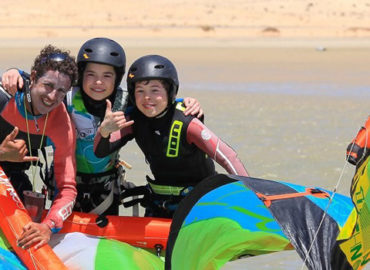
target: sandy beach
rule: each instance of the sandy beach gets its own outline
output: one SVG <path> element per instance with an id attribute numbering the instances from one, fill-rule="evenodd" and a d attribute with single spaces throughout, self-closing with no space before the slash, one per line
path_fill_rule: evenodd
<path id="1" fill-rule="evenodd" d="M 319 46 L 368 46 L 370 37 L 370 0 L 349 1 L 323 0 L 287 0 L 283 1 L 271 0 L 252 1 L 248 0 L 207 0 L 197 1 L 193 0 L 123 1 L 104 0 L 78 1 L 67 0 L 63 1 L 51 0 L 46 3 L 40 0 L 21 0 L 16 2 L 9 0 L 2 0 L 0 12 L 0 47 L 41 47 L 47 42 L 75 47 L 80 46 L 82 41 L 92 37 L 105 36 L 115 39 L 128 47 L 147 46 L 188 46 L 192 47 L 203 46 L 235 47 L 256 46 L 311 46 L 315 44 Z"/>

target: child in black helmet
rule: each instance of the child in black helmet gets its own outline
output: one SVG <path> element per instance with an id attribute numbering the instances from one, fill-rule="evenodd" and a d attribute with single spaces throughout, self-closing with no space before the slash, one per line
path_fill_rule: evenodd
<path id="1" fill-rule="evenodd" d="M 114 104 L 114 112 L 123 111 L 126 107 L 126 91 L 122 90 L 119 86 L 125 71 L 126 62 L 126 58 L 124 50 L 117 42 L 107 38 L 94 38 L 85 42 L 80 49 L 77 58 L 77 63 L 79 71 L 79 76 L 78 85 L 73 89 L 71 94 L 66 99 L 67 108 L 76 126 L 77 134 L 76 160 L 77 162 L 77 175 L 76 180 L 78 193 L 76 203 L 74 210 L 84 212 L 89 212 L 99 214 L 103 214 L 118 215 L 118 208 L 120 204 L 117 190 L 119 187 L 117 184 L 118 172 L 115 166 L 118 153 L 117 151 L 104 158 L 97 158 L 92 151 L 92 143 L 96 134 L 97 127 L 103 119 L 107 100 Z"/>
<path id="2" fill-rule="evenodd" d="M 118 119 L 112 115 L 109 107 L 95 139 L 95 154 L 100 157 L 105 156 L 121 147 L 134 138 L 144 154 L 155 180 L 148 178 L 148 185 L 150 196 L 144 203 L 146 210 L 145 216 L 172 217 L 178 203 L 191 189 L 195 185 L 203 179 L 216 173 L 212 158 L 227 170 L 231 174 L 248 176 L 247 172 L 234 151 L 214 134 L 198 119 L 191 116 L 185 116 L 182 112 L 184 108 L 183 103 L 175 101 L 179 85 L 176 68 L 167 58 L 157 55 L 149 55 L 140 58 L 133 63 L 129 70 L 127 81 L 129 97 L 135 107 L 131 114 L 125 116 L 126 125 L 122 128 L 122 118 Z"/>
<path id="3" fill-rule="evenodd" d="M 99 158 L 93 153 L 93 144 L 97 129 L 104 117 L 105 110 L 108 102 L 114 116 L 120 117 L 125 109 L 127 101 L 127 92 L 119 87 L 125 71 L 126 59 L 124 49 L 116 42 L 107 38 L 94 38 L 85 42 L 80 48 L 77 59 L 79 77 L 77 85 L 67 96 L 65 101 L 69 113 L 76 127 L 77 133 L 76 155 L 77 171 L 76 181 L 78 193 L 74 210 L 84 212 L 109 215 L 118 215 L 120 202 L 118 195 L 119 186 L 117 182 L 118 172 L 116 165 L 119 150 L 113 151 L 107 156 Z M 12 88 L 17 88 L 19 77 L 18 71 L 13 69 L 3 75 L 3 79 L 12 81 L 13 83 L 5 82 L 5 87 Z M 189 108 L 193 104 L 194 99 L 188 99 Z M 197 109 L 191 113 L 198 113 Z M 199 106 L 196 101 L 195 107 Z"/>

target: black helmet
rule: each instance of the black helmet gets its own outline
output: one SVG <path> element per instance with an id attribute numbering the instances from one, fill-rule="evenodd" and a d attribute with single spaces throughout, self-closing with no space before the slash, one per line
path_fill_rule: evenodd
<path id="1" fill-rule="evenodd" d="M 114 41 L 110 39 L 106 38 L 94 38 L 85 42 L 80 49 L 77 58 L 77 63 L 79 68 L 80 82 L 81 82 L 83 72 L 87 63 L 91 62 L 109 65 L 114 67 L 116 73 L 116 87 L 119 85 L 125 72 L 126 58 L 124 50 L 121 45 Z"/>
<path id="2" fill-rule="evenodd" d="M 179 83 L 176 69 L 172 62 L 166 58 L 162 56 L 158 55 L 148 55 L 142 57 L 138 59 L 133 63 L 129 69 L 127 79 L 127 87 L 131 101 L 135 104 L 135 82 L 145 80 L 158 79 L 167 81 L 170 85 L 168 92 L 168 98 L 169 104 L 173 103 L 175 99 L 179 87 Z"/>

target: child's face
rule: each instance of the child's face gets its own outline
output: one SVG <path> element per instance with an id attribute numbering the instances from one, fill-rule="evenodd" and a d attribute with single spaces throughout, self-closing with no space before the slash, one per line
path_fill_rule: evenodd
<path id="1" fill-rule="evenodd" d="M 160 80 L 150 80 L 148 81 L 143 81 L 135 83 L 135 100 L 137 108 L 147 117 L 153 117 L 157 116 L 165 110 L 167 106 L 168 102 L 167 92 Z"/>
<path id="2" fill-rule="evenodd" d="M 88 63 L 84 71 L 83 76 L 83 91 L 91 98 L 95 100 L 102 100 L 106 98 L 111 95 L 114 90 L 114 87 L 116 78 L 116 74 L 113 67 L 108 65 L 93 63 Z"/>

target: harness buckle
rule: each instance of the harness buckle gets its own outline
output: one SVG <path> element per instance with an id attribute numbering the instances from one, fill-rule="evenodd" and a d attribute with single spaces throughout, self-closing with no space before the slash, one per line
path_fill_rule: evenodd
<path id="1" fill-rule="evenodd" d="M 165 210 L 167 210 L 167 205 L 168 201 L 167 200 L 163 200 L 162 203 L 162 205 L 160 207 Z"/>

